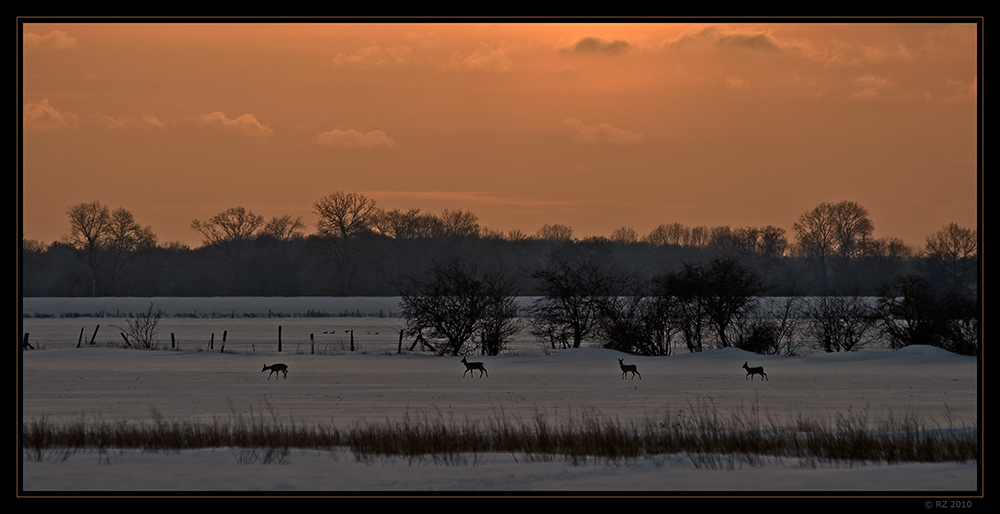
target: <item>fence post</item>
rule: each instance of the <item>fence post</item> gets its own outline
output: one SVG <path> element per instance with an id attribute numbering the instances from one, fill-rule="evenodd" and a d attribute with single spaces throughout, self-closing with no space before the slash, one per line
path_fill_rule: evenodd
<path id="1" fill-rule="evenodd" d="M 282 347 L 281 334 L 282 328 L 279 324 L 278 329 L 278 352 L 282 352 Z"/>
<path id="2" fill-rule="evenodd" d="M 310 353 L 312 354 L 316 353 L 314 351 L 314 337 L 313 333 L 310 333 Z"/>

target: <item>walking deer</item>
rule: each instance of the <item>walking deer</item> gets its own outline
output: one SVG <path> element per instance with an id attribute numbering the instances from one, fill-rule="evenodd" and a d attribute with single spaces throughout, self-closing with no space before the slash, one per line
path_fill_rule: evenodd
<path id="1" fill-rule="evenodd" d="M 281 372 L 287 381 L 287 365 L 279 363 L 270 366 L 264 365 L 262 372 L 269 370 L 271 371 L 268 376 L 268 381 L 271 375 L 275 373 Z"/>
<path id="2" fill-rule="evenodd" d="M 763 380 L 767 380 L 767 375 L 764 371 L 764 367 L 752 367 L 754 368 L 749 367 L 746 361 L 742 367 L 747 371 L 747 376 L 752 382 L 753 378 L 753 375 L 761 375 Z"/>
<path id="3" fill-rule="evenodd" d="M 466 370 L 463 374 L 463 378 L 468 371 L 480 370 L 480 378 L 485 373 L 488 378 L 488 373 L 484 367 L 483 362 L 468 362 L 464 356 L 461 362 L 466 366 Z M 470 378 L 472 375 L 470 372 Z"/>
<path id="4" fill-rule="evenodd" d="M 624 379 L 627 373 L 631 372 L 633 380 L 635 376 L 638 375 L 641 381 L 641 374 L 639 374 L 637 370 L 637 366 L 633 364 L 627 365 L 623 364 L 623 359 L 618 359 L 622 373 L 622 379 Z"/>

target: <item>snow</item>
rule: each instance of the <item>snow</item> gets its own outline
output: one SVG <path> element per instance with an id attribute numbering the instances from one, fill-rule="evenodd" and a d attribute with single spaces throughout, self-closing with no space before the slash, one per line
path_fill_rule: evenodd
<path id="1" fill-rule="evenodd" d="M 978 360 L 929 347 L 911 347 L 896 351 L 877 349 L 835 354 L 814 353 L 799 357 L 763 356 L 732 349 L 677 354 L 667 357 L 636 357 L 594 347 L 552 351 L 532 340 L 525 331 L 504 355 L 469 358 L 484 362 L 490 377 L 463 377 L 461 359 L 420 352 L 397 351 L 402 319 L 376 316 L 395 309 L 392 299 L 155 299 L 159 308 L 175 313 L 245 312 L 302 313 L 305 309 L 360 313 L 366 317 L 163 318 L 160 330 L 160 349 L 152 351 L 108 347 L 120 343 L 117 327 L 126 325 L 123 318 L 59 317 L 68 313 L 145 311 L 151 299 L 23 299 L 24 315 L 53 315 L 20 319 L 36 350 L 23 351 L 20 380 L 22 420 L 148 422 L 155 417 L 205 422 L 234 416 L 274 416 L 278 421 L 348 427 L 355 423 L 424 416 L 459 422 L 501 416 L 558 420 L 589 413 L 622 420 L 656 418 L 709 404 L 721 413 L 755 406 L 771 417 L 828 419 L 865 409 L 874 416 L 916 413 L 928 426 L 979 426 L 980 382 Z M 788 458 L 769 458 L 759 467 L 721 456 L 707 468 L 686 454 L 653 456 L 628 462 L 584 464 L 505 454 L 467 455 L 459 462 L 389 458 L 359 463 L 351 453 L 295 450 L 271 460 L 251 450 L 219 448 L 183 452 L 91 451 L 34 460 L 22 457 L 21 494 L 81 492 L 340 493 L 461 493 L 512 492 L 558 494 L 757 494 L 848 493 L 920 496 L 978 494 L 981 462 L 889 465 L 866 463 L 815 464 Z M 289 365 L 288 380 L 269 379 L 260 367 L 278 362 Z M 764 367 L 769 380 L 746 380 L 743 362 Z M 618 359 L 637 365 L 642 378 L 622 380 Z M 82 328 L 87 340 L 99 323 L 97 344 L 76 348 Z M 356 348 L 351 352 L 345 330 L 353 330 Z M 283 351 L 277 352 L 277 326 L 282 327 Z M 222 331 L 229 333 L 224 351 L 220 351 Z M 179 347 L 171 350 L 169 333 L 174 333 Z"/>

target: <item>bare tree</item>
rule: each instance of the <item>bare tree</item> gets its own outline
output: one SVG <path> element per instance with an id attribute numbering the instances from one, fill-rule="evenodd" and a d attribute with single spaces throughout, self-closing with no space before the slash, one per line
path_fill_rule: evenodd
<path id="1" fill-rule="evenodd" d="M 855 202 L 845 201 L 836 204 L 822 203 L 812 210 L 803 214 L 793 227 L 797 235 L 797 251 L 802 255 L 816 260 L 821 272 L 823 286 L 828 292 L 830 284 L 828 270 L 831 258 L 849 259 L 862 255 L 871 239 L 874 226 L 868 215 L 868 211 Z"/>
<path id="2" fill-rule="evenodd" d="M 156 237 L 150 226 L 142 226 L 136 222 L 132 213 L 124 208 L 119 208 L 111 211 L 110 222 L 107 228 L 106 241 L 107 250 L 110 254 L 108 276 L 106 282 L 110 291 L 121 278 L 132 259 L 141 252 L 150 250 L 156 247 Z"/>
<path id="3" fill-rule="evenodd" d="M 599 298 L 600 314 L 598 318 L 598 328 L 606 348 L 639 355 L 665 356 L 670 354 L 670 346 L 673 334 L 678 329 L 671 322 L 677 302 L 673 296 L 656 294 L 647 284 L 634 283 L 627 277 L 620 276 L 610 279 L 617 283 L 608 294 Z"/>
<path id="4" fill-rule="evenodd" d="M 684 336 L 690 351 L 702 351 L 703 328 L 710 328 L 715 334 L 718 345 L 723 348 L 733 346 L 734 341 L 732 331 L 736 320 L 748 316 L 756 306 L 757 297 L 765 290 L 757 274 L 734 258 L 714 258 L 707 266 L 685 263 L 681 270 L 654 277 L 660 295 L 674 298 L 677 304 L 673 306 L 675 320 Z"/>
<path id="5" fill-rule="evenodd" d="M 237 206 L 225 210 L 206 221 L 193 220 L 191 224 L 192 229 L 202 234 L 205 246 L 214 248 L 222 253 L 227 264 L 229 285 L 235 294 L 240 294 L 244 293 L 246 269 L 244 262 L 248 249 L 249 243 L 257 238 L 264 223 L 264 218 L 241 206 Z"/>
<path id="6" fill-rule="evenodd" d="M 536 236 L 537 239 L 556 242 L 557 241 L 568 241 L 572 240 L 573 231 L 569 226 L 558 224 L 545 224 L 537 231 Z"/>
<path id="7" fill-rule="evenodd" d="M 638 234 L 634 229 L 627 227 L 622 227 L 614 230 L 612 233 L 610 239 L 614 242 L 626 244 L 630 244 L 638 242 Z"/>
<path id="8" fill-rule="evenodd" d="M 687 243 L 687 246 L 698 248 L 703 248 L 707 246 L 709 242 L 709 237 L 710 231 L 709 227 L 703 226 L 699 226 L 695 227 L 691 227 L 690 236 Z"/>
<path id="9" fill-rule="evenodd" d="M 94 251 L 104 242 L 110 223 L 110 209 L 96 201 L 88 203 L 83 203 L 70 207 L 67 212 L 70 223 L 70 231 L 64 240 L 68 244 L 73 247 L 90 251 Z"/>
<path id="10" fill-rule="evenodd" d="M 951 291 L 936 293 L 927 280 L 917 274 L 910 274 L 884 285 L 880 291 L 878 300 L 882 332 L 893 349 L 916 344 L 936 346 L 965 355 L 978 355 L 980 351 L 980 338 L 979 321 L 982 307 L 977 298 Z"/>
<path id="11" fill-rule="evenodd" d="M 809 319 L 807 331 L 814 339 L 819 347 L 826 352 L 853 351 L 860 350 L 877 328 L 879 320 L 877 311 L 866 298 L 855 296 L 829 296 L 813 298 L 806 312 Z"/>
<path id="12" fill-rule="evenodd" d="M 721 347 L 731 347 L 729 329 L 735 319 L 742 316 L 755 307 L 756 299 L 764 290 L 759 278 L 750 268 L 740 265 L 736 259 L 723 258 L 711 260 L 704 273 L 704 279 L 710 287 L 704 301 L 705 315 L 714 329 Z"/>
<path id="13" fill-rule="evenodd" d="M 512 282 L 500 273 L 483 272 L 475 264 L 457 258 L 446 265 L 432 268 L 427 280 L 413 280 L 400 292 L 403 315 L 406 319 L 407 331 L 412 335 L 421 335 L 426 329 L 430 337 L 443 339 L 447 342 L 438 348 L 440 352 L 458 355 L 465 352 L 467 344 L 478 334 L 482 335 L 482 351 L 487 352 L 499 351 L 516 330 L 516 309 L 514 308 Z"/>
<path id="14" fill-rule="evenodd" d="M 483 274 L 482 280 L 485 287 L 486 303 L 479 326 L 480 334 L 481 350 L 484 354 L 494 356 L 504 350 L 512 339 L 520 330 L 519 315 L 515 299 L 518 293 L 513 276 L 500 272 Z"/>
<path id="15" fill-rule="evenodd" d="M 955 291 L 968 292 L 976 283 L 976 272 L 978 261 L 978 241 L 977 230 L 961 227 L 955 223 L 950 223 L 941 230 L 926 238 L 926 244 L 923 254 L 928 271 L 931 276 L 939 277 L 946 287 Z"/>
<path id="16" fill-rule="evenodd" d="M 673 322 L 681 332 L 689 352 L 702 352 L 704 345 L 704 336 L 706 321 L 706 310 L 705 303 L 709 290 L 708 285 L 703 279 L 703 271 L 700 265 L 684 263 L 681 269 L 653 277 L 653 283 L 659 296 L 674 298 L 674 313 Z"/>
<path id="17" fill-rule="evenodd" d="M 165 313 L 161 310 L 155 307 L 155 304 L 151 302 L 146 312 L 141 312 L 132 317 L 127 320 L 127 328 L 117 327 L 121 330 L 127 344 L 142 349 L 155 349 L 157 345 L 157 339 L 159 331 L 158 324 Z"/>
<path id="18" fill-rule="evenodd" d="M 280 217 L 274 217 L 266 223 L 260 231 L 259 235 L 267 237 L 280 241 L 290 241 L 302 238 L 305 225 L 302 221 L 301 217 L 293 217 L 289 215 L 284 215 Z"/>
<path id="19" fill-rule="evenodd" d="M 365 266 L 371 265 L 370 254 L 365 253 L 366 245 L 358 243 L 362 236 L 374 233 L 381 213 L 374 200 L 360 193 L 347 193 L 338 191 L 324 197 L 314 203 L 315 212 L 319 218 L 317 225 L 319 234 L 323 239 L 324 247 L 329 253 L 336 275 L 337 287 L 333 294 L 340 295 L 350 295 L 354 290 L 360 270 Z"/>
<path id="20" fill-rule="evenodd" d="M 548 339 L 553 349 L 558 344 L 579 348 L 583 340 L 589 336 L 596 325 L 600 311 L 599 298 L 607 292 L 607 278 L 595 261 L 588 259 L 577 261 L 554 257 L 546 268 L 535 271 L 531 276 L 540 283 L 541 297 L 535 300 L 530 308 L 530 315 L 532 319 L 532 334 L 541 339 Z"/>
<path id="21" fill-rule="evenodd" d="M 151 228 L 139 225 L 131 212 L 123 208 L 111 209 L 95 201 L 76 205 L 69 208 L 67 212 L 70 222 L 70 232 L 63 239 L 64 244 L 77 250 L 78 254 L 86 263 L 91 273 L 92 287 L 92 295 L 102 295 L 111 292 L 116 282 L 121 278 L 123 270 L 128 262 L 138 251 L 156 247 L 156 237 Z"/>
<path id="22" fill-rule="evenodd" d="M 202 234 L 206 245 L 225 243 L 237 243 L 251 240 L 257 236 L 259 231 L 264 224 L 264 217 L 257 215 L 241 206 L 229 208 L 206 221 L 192 220 L 191 228 Z"/>
<path id="23" fill-rule="evenodd" d="M 478 217 L 473 213 L 468 211 L 458 210 L 454 211 L 444 210 L 440 218 L 442 223 L 445 236 L 454 237 L 475 237 L 480 235 L 481 228 L 478 222 Z"/>
<path id="24" fill-rule="evenodd" d="M 315 212 L 319 218 L 317 225 L 319 233 L 324 236 L 334 236 L 346 239 L 370 232 L 377 217 L 378 213 L 375 200 L 357 192 L 349 193 L 338 191 L 319 199 L 313 205 Z"/>
<path id="25" fill-rule="evenodd" d="M 690 237 L 691 229 L 677 222 L 669 224 L 664 224 L 660 225 L 643 238 L 643 241 L 651 244 L 655 246 L 672 245 L 686 245 Z"/>
<path id="26" fill-rule="evenodd" d="M 438 217 L 430 213 L 421 213 L 419 209 L 413 208 L 405 212 L 395 209 L 391 211 L 381 211 L 376 218 L 375 227 L 378 232 L 388 237 L 399 239 L 411 239 L 440 237 L 444 232 L 443 223 Z"/>

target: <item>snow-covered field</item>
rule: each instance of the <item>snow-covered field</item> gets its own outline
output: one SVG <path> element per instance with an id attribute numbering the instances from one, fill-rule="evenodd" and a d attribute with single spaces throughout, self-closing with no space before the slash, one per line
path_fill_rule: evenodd
<path id="1" fill-rule="evenodd" d="M 143 311 L 151 299 L 24 299 L 23 313 L 54 315 L 21 319 L 35 349 L 23 352 L 20 382 L 23 420 L 149 422 L 155 417 L 206 422 L 238 415 L 275 417 L 280 423 L 350 425 L 411 416 L 473 421 L 499 415 L 557 420 L 588 413 L 625 420 L 677 416 L 697 405 L 710 405 L 720 413 L 753 407 L 775 418 L 834 419 L 867 410 L 870 417 L 916 414 L 928 426 L 979 426 L 978 361 L 927 347 L 794 357 L 762 356 L 731 349 L 653 358 L 630 356 L 598 348 L 548 351 L 525 334 L 503 356 L 474 358 L 484 362 L 490 377 L 469 377 L 459 359 L 419 351 L 397 353 L 401 319 L 385 317 L 396 306 L 388 299 L 320 299 L 247 300 L 239 299 L 153 299 L 167 314 L 216 311 L 238 315 L 257 307 L 288 315 L 310 302 L 308 309 L 334 313 L 352 309 L 363 317 L 163 318 L 159 351 L 116 349 L 123 318 L 57 317 L 65 313 Z M 711 469 L 685 455 L 661 455 L 627 463 L 575 465 L 565 461 L 529 462 L 521 455 L 470 455 L 465 462 L 446 464 L 394 457 L 361 464 L 348 452 L 294 451 L 275 464 L 263 464 L 245 451 L 220 447 L 212 450 L 153 453 L 135 451 L 79 453 L 36 461 L 22 458 L 22 491 L 28 494 L 81 491 L 121 492 L 354 492 L 363 494 L 453 492 L 732 494 L 817 494 L 849 492 L 927 497 L 946 494 L 977 495 L 980 462 L 889 465 L 867 463 L 816 466 L 793 459 L 769 459 L 761 468 L 731 461 Z M 269 379 L 260 367 L 277 362 L 288 364 L 288 380 Z M 743 362 L 766 368 L 769 380 L 746 381 Z M 617 358 L 636 365 L 643 378 L 622 380 Z M 99 323 L 97 345 L 76 348 L 82 330 L 88 340 Z M 356 351 L 350 352 L 347 330 L 353 330 Z M 277 352 L 277 326 L 282 326 L 282 352 Z M 178 348 L 170 349 L 170 334 L 174 333 Z M 223 330 L 227 333 L 225 351 L 220 351 Z"/>

